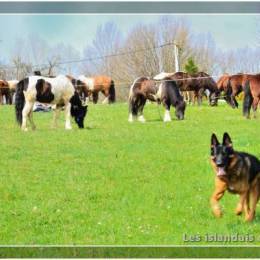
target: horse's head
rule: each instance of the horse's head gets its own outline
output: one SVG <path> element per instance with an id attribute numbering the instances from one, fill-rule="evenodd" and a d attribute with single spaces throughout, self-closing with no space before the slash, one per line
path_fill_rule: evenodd
<path id="1" fill-rule="evenodd" d="M 211 92 L 209 96 L 209 105 L 212 106 L 217 106 L 218 104 L 218 100 L 220 96 L 220 91 L 216 90 L 218 91 Z"/>
<path id="2" fill-rule="evenodd" d="M 176 102 L 175 110 L 175 114 L 178 120 L 183 120 L 184 118 L 185 111 L 186 107 L 186 104 L 184 100 L 181 100 Z"/>
<path id="3" fill-rule="evenodd" d="M 78 95 L 80 99 L 83 106 L 86 106 L 88 101 L 89 93 L 88 89 L 85 83 L 80 80 L 72 78 L 71 81 L 75 89 L 75 91 Z"/>

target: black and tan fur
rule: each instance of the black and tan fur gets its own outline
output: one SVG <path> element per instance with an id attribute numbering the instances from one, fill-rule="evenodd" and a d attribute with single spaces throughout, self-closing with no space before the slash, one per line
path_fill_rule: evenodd
<path id="1" fill-rule="evenodd" d="M 215 178 L 215 188 L 210 201 L 213 212 L 216 217 L 221 217 L 222 213 L 219 203 L 219 201 L 223 196 L 226 191 L 235 194 L 239 194 L 240 199 L 235 211 L 238 216 L 244 211 L 246 221 L 253 221 L 255 214 L 256 206 L 260 196 L 260 161 L 253 155 L 243 152 L 234 151 L 231 139 L 228 133 L 224 133 L 222 145 L 220 144 L 215 134 L 212 134 L 211 139 L 211 163 L 216 175 Z"/>

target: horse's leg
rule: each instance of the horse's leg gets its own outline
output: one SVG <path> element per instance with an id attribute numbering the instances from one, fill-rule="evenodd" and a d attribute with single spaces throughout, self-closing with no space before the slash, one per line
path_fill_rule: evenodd
<path id="1" fill-rule="evenodd" d="M 137 117 L 138 111 L 138 101 L 137 97 L 131 97 L 129 100 L 129 115 L 128 120 L 129 122 L 133 122 L 136 117 Z"/>
<path id="2" fill-rule="evenodd" d="M 171 121 L 170 108 L 170 103 L 165 101 L 164 100 L 163 104 L 165 108 L 164 122 L 170 122 Z"/>
<path id="3" fill-rule="evenodd" d="M 259 100 L 258 96 L 257 98 L 256 96 L 253 100 L 252 109 L 253 107 L 254 118 L 256 118 L 256 114 L 258 106 Z"/>
<path id="4" fill-rule="evenodd" d="M 9 90 L 6 96 L 7 98 L 7 102 L 10 106 L 12 103 L 12 95 L 10 90 Z"/>
<path id="5" fill-rule="evenodd" d="M 66 103 L 65 101 L 65 110 L 64 108 L 65 116 L 65 129 L 69 130 L 72 129 L 71 122 L 71 104 L 68 100 Z"/>
<path id="6" fill-rule="evenodd" d="M 103 104 L 108 104 L 109 102 L 109 93 L 106 89 L 105 91 L 102 91 L 102 92 L 105 97 L 105 98 L 102 103 Z"/>
<path id="7" fill-rule="evenodd" d="M 3 105 L 3 97 L 1 92 L 0 95 L 0 105 Z"/>
<path id="8" fill-rule="evenodd" d="M 29 120 L 33 131 L 34 130 L 36 129 L 36 126 L 33 120 L 33 106 L 32 109 L 30 111 L 28 117 L 29 115 Z"/>
<path id="9" fill-rule="evenodd" d="M 191 105 L 192 104 L 193 96 L 193 92 L 191 91 L 187 91 L 188 93 L 188 104 Z"/>
<path id="10" fill-rule="evenodd" d="M 231 97 L 231 103 L 233 107 L 234 108 L 238 108 L 238 102 L 236 100 L 235 95 L 232 94 Z"/>
<path id="11" fill-rule="evenodd" d="M 198 106 L 201 106 L 202 102 L 203 95 L 204 89 L 200 89 L 198 92 L 198 97 L 197 95 L 198 99 Z"/>
<path id="12" fill-rule="evenodd" d="M 28 131 L 27 124 L 27 119 L 30 112 L 33 108 L 33 104 L 35 103 L 27 101 L 26 102 L 22 112 L 22 125 L 21 127 L 23 131 Z"/>
<path id="13" fill-rule="evenodd" d="M 138 121 L 142 122 L 143 123 L 146 121 L 143 115 L 143 111 L 146 101 L 145 97 L 144 99 L 141 100 L 141 105 L 139 110 L 140 114 L 139 113 Z"/>
<path id="14" fill-rule="evenodd" d="M 196 102 L 196 98 L 198 101 L 198 95 L 199 95 L 198 91 L 194 91 L 193 100 L 193 104 L 194 106 Z"/>
<path id="15" fill-rule="evenodd" d="M 93 99 L 93 103 L 96 104 L 97 104 L 98 100 L 98 92 L 93 92 L 92 95 Z"/>
<path id="16" fill-rule="evenodd" d="M 57 124 L 58 126 L 57 121 L 58 119 L 60 114 L 60 110 L 56 105 L 56 108 L 52 111 L 54 112 L 53 117 L 53 121 L 52 128 L 57 128 Z"/>
<path id="17" fill-rule="evenodd" d="M 188 98 L 187 91 L 183 91 L 182 93 L 181 91 L 183 98 L 184 96 L 184 100 L 187 102 L 188 102 Z"/>

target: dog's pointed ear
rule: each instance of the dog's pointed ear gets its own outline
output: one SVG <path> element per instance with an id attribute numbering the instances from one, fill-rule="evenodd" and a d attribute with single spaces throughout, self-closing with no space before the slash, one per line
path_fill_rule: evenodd
<path id="1" fill-rule="evenodd" d="M 231 138 L 230 137 L 228 133 L 226 131 L 223 136 L 223 145 L 224 145 L 228 147 L 233 147 Z"/>
<path id="2" fill-rule="evenodd" d="M 215 146 L 219 145 L 219 142 L 216 135 L 215 134 L 214 132 L 211 137 L 211 146 Z"/>

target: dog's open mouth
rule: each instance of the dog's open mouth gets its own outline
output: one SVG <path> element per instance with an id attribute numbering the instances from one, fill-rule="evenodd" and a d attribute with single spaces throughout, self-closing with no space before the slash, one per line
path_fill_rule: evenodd
<path id="1" fill-rule="evenodd" d="M 224 167 L 218 167 L 217 170 L 217 176 L 221 177 L 219 176 L 225 176 L 226 174 Z"/>

